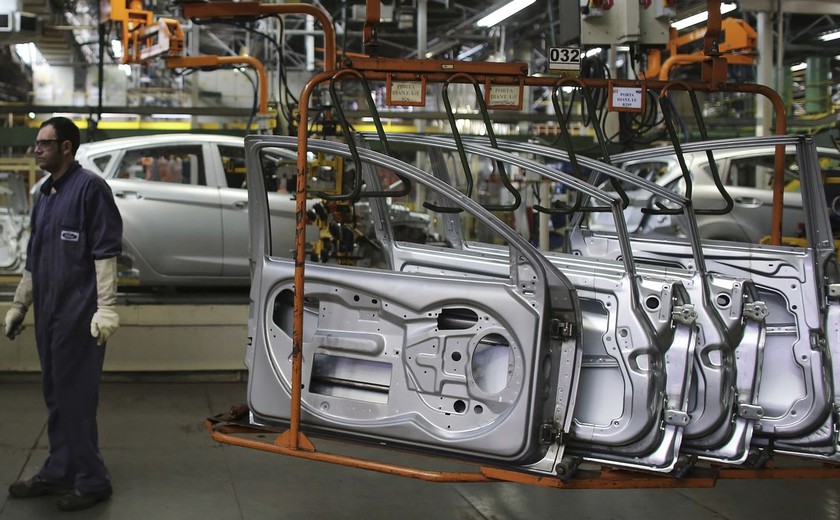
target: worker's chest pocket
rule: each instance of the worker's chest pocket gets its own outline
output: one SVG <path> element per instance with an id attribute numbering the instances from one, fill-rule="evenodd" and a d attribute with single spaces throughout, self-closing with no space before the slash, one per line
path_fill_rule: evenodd
<path id="1" fill-rule="evenodd" d="M 66 256 L 67 260 L 79 260 L 84 249 L 85 236 L 77 220 L 73 219 L 61 220 L 57 230 L 57 245 L 60 251 Z"/>
<path id="2" fill-rule="evenodd" d="M 62 241 L 75 242 L 79 242 L 80 238 L 80 234 L 78 231 L 70 230 L 66 230 L 62 229 L 60 234 L 60 238 Z"/>

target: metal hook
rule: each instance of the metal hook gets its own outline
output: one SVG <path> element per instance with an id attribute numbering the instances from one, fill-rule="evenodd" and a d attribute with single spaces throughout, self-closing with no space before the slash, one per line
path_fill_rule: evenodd
<path id="1" fill-rule="evenodd" d="M 578 178 L 584 178 L 574 151 L 568 128 L 568 120 L 560 103 L 559 89 L 567 85 L 572 85 L 582 90 L 585 103 L 590 111 L 594 111 L 594 102 L 586 84 L 578 78 L 562 78 L 556 82 L 552 92 L 552 101 L 561 131 L 561 137 L 567 150 L 574 173 Z M 548 208 L 538 205 L 534 205 L 535 211 L 551 214 L 568 214 L 580 211 L 601 212 L 610 211 L 610 208 L 595 206 L 582 207 L 581 197 L 577 196 L 572 206 Z M 595 131 L 606 164 L 612 164 L 603 131 L 599 124 L 594 124 Z M 629 198 L 620 183 L 615 178 L 610 178 L 610 183 L 622 201 L 622 208 L 626 208 L 629 204 Z"/>
<path id="2" fill-rule="evenodd" d="M 356 144 L 351 133 L 351 126 L 345 114 L 335 87 L 336 81 L 340 76 L 349 74 L 358 77 L 361 81 L 365 91 L 367 103 L 386 155 L 390 155 L 390 151 L 385 133 L 368 84 L 365 77 L 358 71 L 351 69 L 342 69 L 334 74 L 330 79 L 329 92 L 341 126 L 344 136 L 352 157 L 356 174 L 352 190 L 347 194 L 334 195 L 321 192 L 313 192 L 313 194 L 326 200 L 358 200 L 362 195 L 366 197 L 403 197 L 411 192 L 411 181 L 403 176 L 396 174 L 403 184 L 401 190 L 389 191 L 362 191 L 361 170 L 362 172 L 361 162 Z"/>
<path id="3" fill-rule="evenodd" d="M 669 135 L 673 144 L 676 157 L 681 169 L 682 176 L 686 186 L 685 191 L 685 197 L 691 200 L 693 191 L 693 183 L 673 121 L 672 102 L 670 98 L 670 92 L 673 87 L 679 86 L 688 92 L 702 139 L 707 139 L 707 133 L 699 103 L 694 89 L 686 83 L 681 81 L 672 81 L 665 85 L 661 91 L 659 101 Z M 729 213 L 734 206 L 734 201 L 726 190 L 721 179 L 712 151 L 708 149 L 706 152 L 714 184 L 725 201 L 724 207 L 719 209 L 695 209 L 694 213 L 698 215 L 721 215 Z M 661 203 L 656 202 L 657 209 L 643 207 L 642 212 L 649 215 L 658 214 L 680 214 L 679 210 L 666 209 Z"/>
<path id="4" fill-rule="evenodd" d="M 464 148 L 460 133 L 458 130 L 448 93 L 449 84 L 455 79 L 461 77 L 467 79 L 474 87 L 478 106 L 492 147 L 498 149 L 498 144 L 492 127 L 492 123 L 477 80 L 471 75 L 464 73 L 455 73 L 444 82 L 442 95 L 448 118 L 460 159 L 467 181 L 467 196 L 472 198 L 473 186 L 473 179 Z M 510 181 L 503 163 L 494 161 L 499 172 L 502 183 L 515 199 L 511 205 L 482 205 L 486 209 L 493 211 L 515 211 L 521 204 L 521 195 Z M 424 203 L 425 207 L 438 211 L 443 209 L 452 213 L 451 209 L 442 208 Z"/>

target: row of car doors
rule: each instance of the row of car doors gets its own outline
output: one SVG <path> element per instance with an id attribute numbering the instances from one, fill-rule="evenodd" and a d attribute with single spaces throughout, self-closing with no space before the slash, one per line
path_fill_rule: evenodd
<path id="1" fill-rule="evenodd" d="M 356 153 L 337 143 L 310 141 L 310 148 L 351 159 L 357 153 L 371 190 L 385 169 L 401 173 L 403 181 L 425 186 L 424 204 L 448 230 L 436 243 L 415 244 L 396 241 L 389 223 L 388 200 L 370 197 L 375 234 L 365 239 L 378 254 L 376 261 L 308 264 L 305 268 L 302 333 L 302 419 L 306 427 L 358 438 L 553 473 L 566 456 L 653 471 L 674 472 L 684 456 L 698 456 L 722 463 L 743 464 L 755 449 L 771 449 L 831 459 L 837 457 L 837 373 L 830 359 L 837 356 L 837 301 L 829 297 L 836 285 L 836 263 L 813 142 L 794 137 L 768 141 L 773 146 L 795 146 L 801 170 L 809 242 L 806 248 L 701 241 L 694 224 L 686 237 L 656 238 L 629 234 L 618 197 L 537 163 L 472 143 L 468 151 L 531 170 L 583 193 L 613 217 L 613 232 L 588 230 L 582 220 L 575 221 L 566 252 L 540 253 L 480 205 L 444 182 L 449 172 L 427 172 L 360 146 Z M 295 139 L 253 136 L 247 140 L 251 213 L 251 256 L 255 263 L 246 365 L 249 369 L 249 403 L 254 419 L 268 424 L 290 421 L 295 299 L 295 265 L 266 238 L 275 233 L 264 181 L 254 182 L 276 149 L 296 150 Z M 646 189 L 682 208 L 690 225 L 695 218 L 687 199 L 615 168 L 591 162 L 587 165 Z M 473 243 L 463 233 L 477 220 L 496 236 L 488 243 Z M 441 139 L 421 137 L 431 148 L 457 148 Z M 764 143 L 707 143 L 722 148 Z"/>

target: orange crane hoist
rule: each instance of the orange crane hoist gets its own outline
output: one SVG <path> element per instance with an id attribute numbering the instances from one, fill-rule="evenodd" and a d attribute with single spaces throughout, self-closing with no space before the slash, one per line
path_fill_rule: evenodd
<path id="1" fill-rule="evenodd" d="M 707 28 L 700 28 L 681 35 L 673 27 L 670 32 L 670 38 L 666 49 L 653 49 L 648 52 L 648 61 L 646 69 L 642 76 L 645 79 L 658 79 L 666 82 L 673 67 L 701 62 L 709 58 L 703 48 L 686 52 L 687 48 L 706 38 Z M 755 62 L 757 42 L 757 32 L 744 20 L 732 18 L 722 19 L 720 30 L 723 34 L 723 40 L 717 44 L 717 53 L 730 65 L 751 65 Z"/>

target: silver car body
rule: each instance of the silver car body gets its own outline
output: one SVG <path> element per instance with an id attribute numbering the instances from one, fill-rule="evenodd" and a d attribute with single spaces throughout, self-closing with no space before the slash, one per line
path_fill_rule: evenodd
<path id="1" fill-rule="evenodd" d="M 769 184 L 773 173 L 775 149 L 767 145 L 748 149 L 723 149 L 711 150 L 724 187 L 733 200 L 732 211 L 722 215 L 702 214 L 703 210 L 724 208 L 724 200 L 714 183 L 709 159 L 705 151 L 684 153 L 684 159 L 692 179 L 692 199 L 695 209 L 702 212 L 696 216 L 700 238 L 757 243 L 769 235 L 772 218 L 773 194 Z M 678 193 L 686 193 L 680 164 L 674 155 L 650 156 L 643 150 L 612 156 L 612 163 Z M 801 236 L 805 220 L 802 198 L 797 182 L 798 176 L 795 146 L 786 148 L 785 175 L 788 188 L 784 192 L 782 234 L 789 237 Z M 633 202 L 624 212 L 630 232 L 641 231 L 654 232 L 685 225 L 683 219 L 666 215 L 643 215 L 640 208 L 652 206 L 650 194 L 630 189 L 627 193 Z M 840 165 L 840 151 L 827 148 L 816 148 L 820 160 L 829 163 L 824 169 L 837 169 Z M 597 229 L 600 216 L 590 215 L 590 227 Z M 611 225 L 607 218 L 603 225 Z"/>
<path id="2" fill-rule="evenodd" d="M 123 253 L 120 260 L 121 283 L 145 286 L 246 286 L 251 282 L 248 254 L 248 200 L 243 137 L 194 134 L 173 134 L 113 139 L 81 145 L 77 155 L 81 164 L 106 178 L 113 191 L 124 222 Z M 285 192 L 283 179 L 271 177 L 270 196 L 272 218 L 279 220 L 273 229 L 284 230 L 273 237 L 276 249 L 291 257 L 294 234 L 287 231 L 295 221 L 294 195 Z M 411 211 L 403 205 L 395 204 L 390 206 L 399 234 L 425 241 L 429 225 L 428 215 Z M 283 168 L 293 167 L 297 158 L 296 150 L 278 149 L 278 160 L 284 161 Z M 307 240 L 312 245 L 320 232 L 313 223 L 307 227 Z M 354 208 L 363 217 L 366 209 L 363 201 Z"/>
<path id="3" fill-rule="evenodd" d="M 83 166 L 105 177 L 112 189 L 124 223 L 123 252 L 121 260 L 121 278 L 123 282 L 145 285 L 247 285 L 250 281 L 248 250 L 248 198 L 245 183 L 244 141 L 240 137 L 196 134 L 170 134 L 112 139 L 81 145 L 76 157 Z M 295 222 L 295 204 L 292 194 L 274 192 L 270 195 L 273 218 Z M 279 234 L 275 238 L 279 250 L 292 251 L 294 234 Z M 291 152 L 282 152 L 292 161 L 297 156 Z"/>

